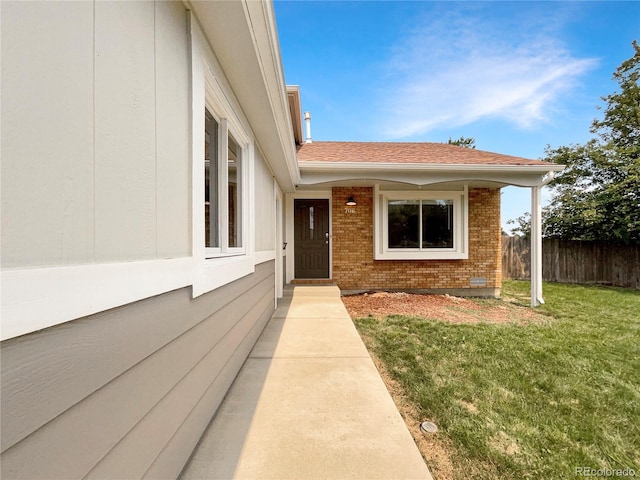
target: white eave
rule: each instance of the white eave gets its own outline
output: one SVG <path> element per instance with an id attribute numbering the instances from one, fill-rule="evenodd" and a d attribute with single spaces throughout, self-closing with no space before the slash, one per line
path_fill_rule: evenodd
<path id="1" fill-rule="evenodd" d="M 380 182 L 398 183 L 419 186 L 439 183 L 468 182 L 480 184 L 490 184 L 500 186 L 513 185 L 527 187 L 539 185 L 556 172 L 562 171 L 565 166 L 554 164 L 516 165 L 475 164 L 401 163 L 371 162 L 337 162 L 303 161 L 300 164 L 301 178 L 298 186 L 329 185 L 343 185 L 349 182 L 357 182 L 361 185 Z"/>
<path id="2" fill-rule="evenodd" d="M 283 191 L 293 191 L 300 176 L 284 77 L 272 3 L 246 0 L 232 1 L 206 1 L 195 0 L 184 2 L 196 15 L 203 31 L 209 42 L 246 117 L 250 123 L 257 142 Z"/>
<path id="3" fill-rule="evenodd" d="M 296 145 L 301 145 L 303 142 L 302 120 L 300 94 L 300 87 L 297 85 L 287 85 L 287 92 L 290 115 L 291 116 L 293 132 Z"/>

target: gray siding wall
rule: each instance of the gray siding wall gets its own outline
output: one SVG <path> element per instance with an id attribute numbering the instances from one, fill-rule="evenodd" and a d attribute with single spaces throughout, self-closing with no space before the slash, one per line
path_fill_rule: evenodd
<path id="1" fill-rule="evenodd" d="M 273 176 L 266 165 L 258 149 L 256 149 L 255 162 L 255 221 L 256 243 L 256 251 L 271 251 L 275 250 L 275 230 L 276 226 L 275 209 L 275 189 Z"/>
<path id="2" fill-rule="evenodd" d="M 255 273 L 195 299 L 191 298 L 190 289 L 181 289 L 95 315 L 3 342 L 0 349 L 2 370 L 1 385 L 1 476 L 8 479 L 95 478 L 176 478 L 206 427 L 274 309 L 274 261 L 257 265 Z"/>
<path id="3" fill-rule="evenodd" d="M 190 121 L 189 43 L 185 7 L 181 2 L 1 2 L 2 87 L 1 96 L 2 134 L 1 149 L 2 160 L 1 193 L 2 198 L 1 261 L 4 268 L 113 262 L 187 256 L 191 254 Z"/>

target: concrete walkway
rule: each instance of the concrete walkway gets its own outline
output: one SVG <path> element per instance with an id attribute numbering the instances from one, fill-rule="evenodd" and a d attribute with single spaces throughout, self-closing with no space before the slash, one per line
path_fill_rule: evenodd
<path id="1" fill-rule="evenodd" d="M 336 286 L 297 286 L 287 292 L 240 372 L 182 476 L 183 480 L 202 479 L 306 480 L 319 479 L 432 479 L 418 450 L 343 305 Z"/>

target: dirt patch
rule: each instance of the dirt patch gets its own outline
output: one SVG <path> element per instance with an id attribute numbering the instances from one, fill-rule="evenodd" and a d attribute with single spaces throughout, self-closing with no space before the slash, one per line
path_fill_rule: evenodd
<path id="1" fill-rule="evenodd" d="M 478 323 L 482 322 L 495 323 L 522 323 L 541 322 L 548 318 L 534 310 L 509 301 L 473 299 L 443 295 L 421 294 L 412 294 L 401 292 L 377 292 L 355 295 L 343 296 L 342 300 L 352 318 L 361 318 L 366 317 L 383 318 L 390 315 L 403 315 L 416 316 L 457 323 Z"/>
<path id="2" fill-rule="evenodd" d="M 474 414 L 478 413 L 478 409 L 475 404 L 468 402 L 467 402 L 460 400 L 458 403 L 470 413 Z"/>
<path id="3" fill-rule="evenodd" d="M 516 454 L 520 452 L 520 449 L 515 440 L 503 431 L 500 431 L 490 439 L 490 443 L 495 449 L 504 454 L 511 456 Z"/>

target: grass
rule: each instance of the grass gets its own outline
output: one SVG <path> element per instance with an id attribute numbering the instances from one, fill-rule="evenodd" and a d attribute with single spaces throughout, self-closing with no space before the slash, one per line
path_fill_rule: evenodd
<path id="1" fill-rule="evenodd" d="M 386 371 L 402 388 L 422 419 L 434 421 L 440 428 L 438 435 L 450 458 L 453 470 L 444 476 L 456 479 L 539 479 L 574 478 L 578 467 L 597 469 L 632 469 L 640 477 L 640 292 L 613 288 L 552 284 L 544 284 L 546 304 L 538 308 L 549 317 L 543 323 L 515 324 L 458 324 L 397 315 L 378 320 L 371 318 L 356 319 L 355 323 L 372 354 L 382 362 Z M 526 304 L 530 284 L 510 281 L 503 284 L 503 294 Z"/>

